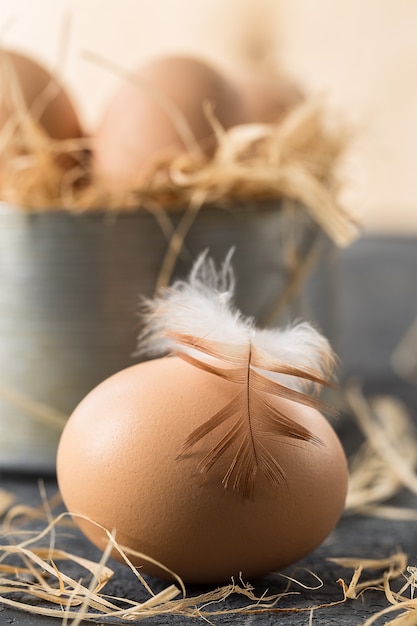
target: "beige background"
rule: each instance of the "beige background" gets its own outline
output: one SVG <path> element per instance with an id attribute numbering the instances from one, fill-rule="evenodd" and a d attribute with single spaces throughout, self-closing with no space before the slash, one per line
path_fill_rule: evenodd
<path id="1" fill-rule="evenodd" d="M 188 52 L 201 54 L 232 69 L 248 61 L 248 50 L 258 50 L 266 62 L 276 64 L 293 77 L 311 94 L 318 94 L 324 97 L 330 113 L 340 115 L 357 129 L 357 139 L 350 148 L 345 169 L 345 203 L 361 216 L 366 229 L 402 233 L 417 231 L 417 0 L 220 0 L 0 0 L 0 35 L 3 44 L 32 54 L 53 69 L 58 68 L 62 78 L 70 89 L 87 128 L 93 130 L 102 108 L 117 79 L 116 75 L 90 54 L 100 55 L 130 70 L 151 56 L 166 52 Z"/>

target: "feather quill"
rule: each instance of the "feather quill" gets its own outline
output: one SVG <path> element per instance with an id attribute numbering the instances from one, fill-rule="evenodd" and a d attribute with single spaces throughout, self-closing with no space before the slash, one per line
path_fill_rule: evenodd
<path id="1" fill-rule="evenodd" d="M 259 471 L 264 473 L 271 485 L 276 487 L 286 478 L 277 458 L 272 457 L 267 445 L 271 438 L 284 438 L 292 442 L 305 441 L 320 444 L 319 439 L 309 430 L 278 410 L 271 402 L 271 396 L 278 396 L 313 407 L 323 408 L 315 392 L 320 386 L 328 384 L 335 362 L 334 354 L 326 338 L 307 322 L 299 322 L 282 329 L 258 329 L 253 319 L 244 316 L 234 306 L 235 279 L 231 263 L 232 249 L 218 270 L 213 260 L 204 253 L 197 259 L 187 280 L 178 280 L 169 287 L 161 288 L 153 299 L 145 299 L 143 307 L 144 329 L 138 339 L 138 353 L 154 357 L 169 354 L 176 355 L 193 365 L 236 384 L 236 393 L 229 403 L 190 433 L 179 452 L 179 458 L 203 438 L 223 424 L 227 427 L 214 446 L 198 463 L 199 471 L 208 472 L 227 451 L 234 449 L 233 457 L 223 479 L 223 487 L 234 489 L 245 497 L 253 497 L 256 477 Z"/>

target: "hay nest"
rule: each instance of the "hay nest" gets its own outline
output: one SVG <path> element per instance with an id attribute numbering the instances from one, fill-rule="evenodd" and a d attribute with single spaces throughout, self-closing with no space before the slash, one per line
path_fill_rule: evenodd
<path id="1" fill-rule="evenodd" d="M 340 182 L 338 178 L 338 168 L 347 144 L 347 132 L 339 127 L 331 129 L 323 106 L 319 102 L 307 100 L 295 106 L 276 124 L 246 124 L 223 130 L 208 104 L 206 114 L 213 128 L 216 139 L 216 148 L 211 157 L 194 151 L 158 160 L 138 187 L 114 189 L 94 171 L 91 156 L 93 147 L 90 138 L 60 141 L 49 138 L 27 107 L 17 85 L 12 83 L 14 98 L 14 113 L 0 130 L 0 200 L 30 211 L 44 211 L 59 208 L 79 212 L 103 209 L 119 211 L 158 207 L 170 211 L 192 207 L 223 207 L 241 203 L 260 204 L 283 199 L 300 203 L 338 245 L 347 245 L 357 233 L 357 222 L 339 202 Z"/>

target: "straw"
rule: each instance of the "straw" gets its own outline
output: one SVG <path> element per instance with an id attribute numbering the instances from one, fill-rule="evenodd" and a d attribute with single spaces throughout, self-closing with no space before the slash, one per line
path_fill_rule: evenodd
<path id="1" fill-rule="evenodd" d="M 347 245 L 358 235 L 357 219 L 339 203 L 339 167 L 347 145 L 349 132 L 341 125 L 331 131 L 327 113 L 321 102 L 308 99 L 293 108 L 276 124 L 246 124 L 222 130 L 209 105 L 204 109 L 217 138 L 217 147 L 212 156 L 205 155 L 188 141 L 189 148 L 183 154 L 159 158 L 139 185 L 122 188 L 108 183 L 95 169 L 90 158 L 93 147 L 89 138 L 58 141 L 48 137 L 31 110 L 25 104 L 18 81 L 9 64 L 3 60 L 1 67 L 3 87 L 2 97 L 11 96 L 14 113 L 0 131 L 0 147 L 2 155 L 0 166 L 0 199 L 28 211 L 67 210 L 79 212 L 101 209 L 122 211 L 157 206 L 168 212 L 187 209 L 195 210 L 197 193 L 201 208 L 222 208 L 247 203 L 253 206 L 287 199 L 301 204 L 326 233 L 339 245 Z M 188 123 L 173 110 L 172 115 L 183 136 Z M 71 156 L 73 166 L 64 165 L 59 155 Z M 46 90 L 41 99 L 53 98 L 53 90 Z M 126 77 L 123 68 L 111 68 Z M 165 108 L 169 109 L 169 103 L 164 103 Z"/>

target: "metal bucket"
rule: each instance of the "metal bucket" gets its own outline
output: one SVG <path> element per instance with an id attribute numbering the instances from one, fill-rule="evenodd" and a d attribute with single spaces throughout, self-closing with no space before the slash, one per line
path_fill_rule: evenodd
<path id="1" fill-rule="evenodd" d="M 138 312 L 140 296 L 153 294 L 172 236 L 152 214 L 143 210 L 119 213 L 100 211 L 75 214 L 68 211 L 27 212 L 5 204 L 0 205 L 0 469 L 42 473 L 54 471 L 56 448 L 64 421 L 87 392 L 111 374 L 136 362 L 133 355 L 140 326 Z M 334 335 L 333 285 L 335 261 L 328 259 L 336 250 L 302 208 L 293 207 L 288 210 L 275 204 L 262 207 L 204 208 L 196 215 L 180 248 L 171 278 L 186 275 L 196 257 L 206 248 L 219 263 L 234 245 L 233 264 L 237 279 L 237 305 L 244 313 L 255 317 L 260 324 L 272 324 L 294 316 L 312 319 L 329 336 Z M 179 212 L 169 214 L 173 229 L 182 228 L 190 214 Z"/>

